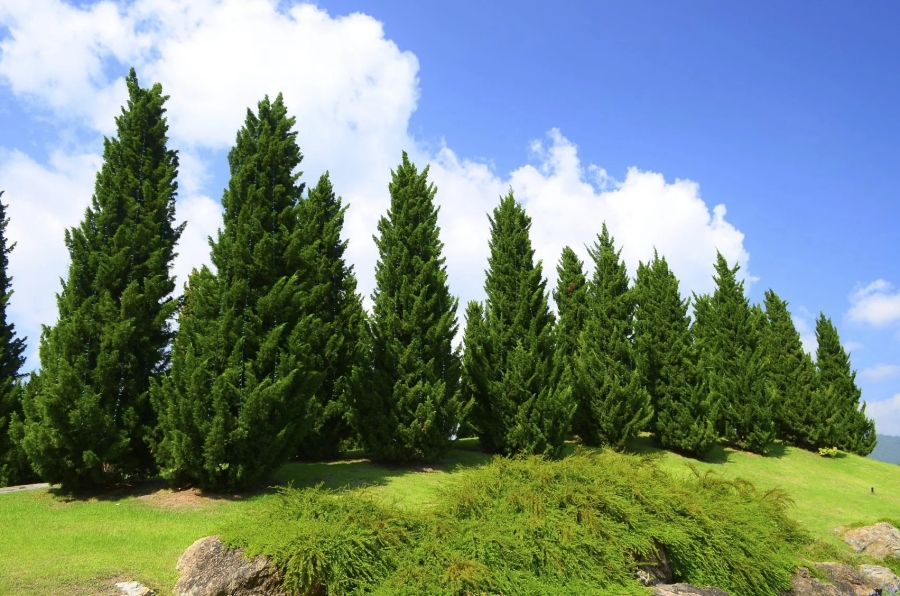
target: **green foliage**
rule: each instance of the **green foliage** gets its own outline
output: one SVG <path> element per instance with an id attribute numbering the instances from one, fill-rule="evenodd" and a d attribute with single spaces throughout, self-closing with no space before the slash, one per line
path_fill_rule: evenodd
<path id="1" fill-rule="evenodd" d="M 180 316 L 171 372 L 152 392 L 160 423 L 155 450 L 163 476 L 171 481 L 190 482 L 214 491 L 235 491 L 254 485 L 293 455 L 312 422 L 319 414 L 311 397 L 318 388 L 322 376 L 312 363 L 309 343 L 314 327 L 313 317 L 305 312 L 304 240 L 300 202 L 304 186 L 296 183 L 301 173 L 292 174 L 302 159 L 293 128 L 296 119 L 289 117 L 280 93 L 273 103 L 266 96 L 258 105 L 258 115 L 249 110 L 229 157 L 231 179 L 223 197 L 224 227 L 210 243 L 215 274 L 205 268 L 192 274 L 185 292 L 185 307 Z"/>
<path id="2" fill-rule="evenodd" d="M 348 244 L 341 236 L 346 208 L 335 194 L 327 171 L 305 199 L 301 201 L 300 219 L 303 237 L 301 260 L 307 272 L 304 279 L 305 313 L 310 316 L 308 339 L 312 369 L 323 373 L 322 382 L 314 396 L 315 404 L 312 411 L 319 412 L 310 432 L 298 448 L 301 457 L 321 459 L 335 458 L 343 445 L 352 438 L 351 416 L 354 370 L 367 366 L 364 338 L 366 316 L 360 296 L 356 291 L 356 277 L 343 258 Z"/>
<path id="3" fill-rule="evenodd" d="M 355 415 L 363 443 L 377 458 L 400 462 L 441 457 L 450 446 L 450 436 L 466 413 L 459 396 L 461 358 L 452 343 L 458 329 L 456 314 L 458 300 L 450 294 L 437 221 L 439 209 L 434 205 L 435 187 L 427 181 L 428 166 L 420 174 L 403 151 L 402 160 L 389 185 L 391 204 L 387 214 L 380 219 L 378 229 L 380 236 L 375 238 L 380 253 L 375 272 L 376 286 L 373 297 L 371 368 L 368 388 L 356 402 Z"/>
<path id="4" fill-rule="evenodd" d="M 10 422 L 14 413 L 18 418 L 22 416 L 21 401 L 21 368 L 25 361 L 23 354 L 25 347 L 25 338 L 17 338 L 14 325 L 7 319 L 7 308 L 13 291 L 11 285 L 12 279 L 8 272 L 8 256 L 15 247 L 15 243 L 7 245 L 6 230 L 9 220 L 6 214 L 6 207 L 0 199 L 0 487 L 28 482 L 36 478 L 22 448 L 13 441 L 9 433 Z M 4 191 L 0 191 L 1 199 Z"/>
<path id="5" fill-rule="evenodd" d="M 766 325 L 765 315 L 759 307 L 752 308 L 744 295 L 743 282 L 738 282 L 736 276 L 739 265 L 730 268 L 722 255 L 718 252 L 714 278 L 717 287 L 713 295 L 707 298 L 695 297 L 695 318 L 693 329 L 696 344 L 700 353 L 717 417 L 717 430 L 720 435 L 744 449 L 758 453 L 766 453 L 774 438 L 772 415 L 773 394 L 768 379 L 768 359 L 764 340 Z"/>
<path id="6" fill-rule="evenodd" d="M 769 359 L 768 375 L 774 392 L 773 407 L 773 421 L 776 433 L 780 438 L 804 446 L 809 445 L 811 407 L 812 393 L 814 389 L 812 362 L 802 346 L 800 335 L 795 328 L 785 301 L 781 300 L 771 288 L 765 294 L 765 313 L 768 321 L 764 341 Z"/>
<path id="7" fill-rule="evenodd" d="M 470 302 L 467 312 L 467 325 L 464 344 L 467 355 L 464 362 L 463 398 L 472 403 L 470 422 L 476 430 L 484 448 L 495 454 L 534 453 L 559 456 L 569 427 L 573 407 L 570 389 L 559 383 L 560 370 L 554 363 L 554 318 L 549 306 L 541 262 L 534 263 L 534 253 L 529 236 L 531 221 L 510 190 L 489 217 L 491 226 L 490 253 L 485 285 L 487 299 L 483 308 Z"/>
<path id="8" fill-rule="evenodd" d="M 649 428 L 662 446 L 699 457 L 707 453 L 714 445 L 716 438 L 711 400 L 702 367 L 692 343 L 690 320 L 687 314 L 688 301 L 681 298 L 677 279 L 665 260 L 655 253 L 650 264 L 639 264 L 634 290 L 636 300 L 635 323 L 635 362 L 644 386 L 649 393 L 653 415 Z"/>
<path id="9" fill-rule="evenodd" d="M 575 378 L 577 406 L 571 429 L 588 445 L 607 445 L 619 450 L 650 423 L 653 413 L 648 392 L 642 385 L 641 375 L 636 367 L 633 344 L 633 318 L 635 306 L 635 294 L 629 289 L 626 268 L 604 223 L 597 240 L 589 252 L 595 266 L 594 273 L 588 287 L 588 309 L 584 328 L 580 336 Z"/>
<path id="10" fill-rule="evenodd" d="M 865 456 L 872 452 L 877 441 L 874 422 L 865 416 L 865 403 L 860 407 L 861 391 L 855 384 L 856 371 L 851 371 L 849 356 L 842 346 L 836 329 L 830 319 L 821 314 L 816 323 L 817 350 L 816 365 L 817 371 L 816 382 L 820 406 L 831 414 L 824 424 L 830 428 L 822 431 L 839 449 Z"/>
<path id="11" fill-rule="evenodd" d="M 289 592 L 298 595 L 328 594 L 332 596 L 367 593 L 386 595 L 529 594 L 554 595 L 644 593 L 632 575 L 660 544 L 666 549 L 678 581 L 721 587 L 735 596 L 778 593 L 789 588 L 797 553 L 810 540 L 786 513 L 791 501 L 779 490 L 764 492 L 741 480 L 726 480 L 708 473 L 676 478 L 660 470 L 655 458 L 591 452 L 554 462 L 535 457 L 512 459 L 497 457 L 488 465 L 459 472 L 441 491 L 432 509 L 408 511 L 387 505 L 370 494 L 333 492 L 317 489 L 283 490 L 279 499 L 254 517 L 237 521 L 223 532 L 228 545 L 246 548 L 249 554 L 267 554 L 284 573 Z"/>
<path id="12" fill-rule="evenodd" d="M 66 231 L 65 240 L 71 260 L 67 277 L 57 298 L 59 317 L 57 324 L 43 329 L 40 347 L 41 371 L 33 373 L 23 399 L 24 424 L 14 424 L 14 431 L 37 473 L 46 481 L 62 484 L 65 489 L 75 489 L 155 474 L 155 464 L 146 439 L 156 420 L 148 398 L 150 381 L 168 365 L 167 347 L 171 337 L 170 321 L 178 305 L 172 295 L 175 285 L 169 269 L 183 226 L 174 226 L 177 158 L 176 151 L 167 149 L 165 100 L 159 83 L 148 89 L 140 88 L 133 68 L 126 79 L 129 94 L 128 105 L 116 119 L 117 135 L 104 141 L 104 162 L 98 174 L 92 201 L 80 226 Z"/>
<path id="13" fill-rule="evenodd" d="M 574 372 L 578 353 L 579 339 L 589 312 L 588 305 L 588 289 L 587 280 L 583 269 L 584 265 L 570 247 L 566 246 L 563 250 L 557 268 L 557 286 L 553 292 L 553 298 L 558 308 L 559 320 L 555 328 L 555 360 L 562 369 L 569 385 L 574 382 Z"/>

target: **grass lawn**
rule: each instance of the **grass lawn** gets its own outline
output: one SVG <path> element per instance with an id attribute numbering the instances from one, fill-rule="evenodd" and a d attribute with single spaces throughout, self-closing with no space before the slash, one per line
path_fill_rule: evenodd
<path id="1" fill-rule="evenodd" d="M 235 516 L 247 516 L 273 496 L 264 492 L 239 498 L 212 498 L 193 491 L 172 492 L 155 483 L 147 483 L 133 490 L 68 501 L 47 489 L 0 494 L 0 594 L 20 595 L 73 594 L 97 596 L 118 593 L 113 585 L 116 581 L 137 580 L 157 590 L 158 594 L 169 594 L 177 576 L 175 564 L 182 551 L 198 538 L 216 533 Z M 762 488 L 781 486 L 796 501 L 792 513 L 814 536 L 841 545 L 833 527 L 868 524 L 884 519 L 900 520 L 900 466 L 850 455 L 830 460 L 799 449 L 779 447 L 766 458 L 719 447 L 706 462 L 698 462 L 665 452 L 660 465 L 676 474 L 690 473 L 687 464 L 694 462 L 700 470 L 711 470 L 729 477 L 742 477 Z M 490 458 L 477 450 L 473 440 L 464 440 L 442 462 L 403 467 L 375 466 L 356 454 L 332 463 L 289 463 L 276 473 L 278 482 L 301 487 L 321 483 L 334 488 L 368 485 L 402 507 L 428 507 L 439 485 L 460 468 L 482 464 Z M 638 452 L 656 452 L 647 439 L 639 439 L 632 446 Z"/>

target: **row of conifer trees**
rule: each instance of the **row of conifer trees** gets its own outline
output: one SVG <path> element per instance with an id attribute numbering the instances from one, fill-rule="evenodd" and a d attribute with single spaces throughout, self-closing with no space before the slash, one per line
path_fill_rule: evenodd
<path id="1" fill-rule="evenodd" d="M 535 262 L 529 234 L 532 221 L 510 191 L 493 211 L 484 303 L 468 303 L 462 349 L 455 347 L 458 300 L 450 294 L 434 199 L 437 188 L 404 155 L 389 184 L 390 209 L 378 222 L 376 280 L 371 316 L 364 309 L 341 235 L 345 210 L 326 173 L 307 194 L 295 171 L 303 159 L 281 95 L 249 111 L 228 156 L 231 178 L 222 198 L 223 224 L 210 244 L 212 265 L 192 272 L 179 299 L 170 268 L 183 227 L 174 225 L 178 154 L 169 149 L 162 87 L 140 88 L 133 68 L 126 80 L 130 99 L 116 120 L 117 134 L 104 142 L 104 159 L 84 221 L 64 235 L 72 262 L 58 298 L 59 321 L 42 329 L 39 370 L 22 378 L 24 344 L 5 317 L 12 284 L 7 274 L 6 218 L 0 202 L 0 392 L 0 485 L 40 478 L 74 490 L 155 476 L 216 490 L 240 490 L 261 481 L 291 457 L 330 458 L 357 444 L 382 461 L 404 462 L 442 457 L 455 435 L 476 435 L 489 452 L 560 455 L 566 438 L 619 449 L 645 429 L 664 447 L 701 457 L 720 439 L 763 454 L 778 438 L 806 448 L 832 447 L 868 455 L 876 436 L 833 324 L 822 315 L 817 322 L 818 351 L 815 364 L 803 349 L 784 301 L 769 290 L 763 308 L 750 305 L 735 272 L 719 254 L 713 295 L 694 296 L 694 321 L 663 256 L 639 266 L 633 287 L 605 224 L 589 252 L 594 270 L 591 279 L 571 247 L 562 252 L 555 291 L 558 318 L 552 313 L 541 262 Z"/>

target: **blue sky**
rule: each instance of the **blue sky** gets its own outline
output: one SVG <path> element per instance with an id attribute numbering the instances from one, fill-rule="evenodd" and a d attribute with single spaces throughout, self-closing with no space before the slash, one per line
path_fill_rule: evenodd
<path id="1" fill-rule="evenodd" d="M 898 74 L 900 5 L 889 2 L 750 3 L 692 2 L 574 3 L 323 1 L 314 6 L 261 0 L 139 0 L 127 3 L 0 0 L 0 185 L 11 216 L 10 233 L 19 244 L 11 263 L 16 292 L 10 309 L 21 333 L 29 337 L 29 366 L 35 366 L 39 324 L 54 322 L 54 294 L 67 265 L 61 230 L 77 223 L 90 198 L 103 141 L 125 96 L 122 78 L 133 63 L 144 86 L 159 80 L 168 94 L 172 144 L 182 157 L 178 214 L 189 222 L 176 270 L 182 282 L 189 268 L 207 261 L 205 239 L 219 224 L 218 202 L 227 180 L 226 154 L 246 110 L 267 93 L 284 92 L 288 108 L 297 116 L 305 182 L 330 169 L 338 193 L 350 203 L 347 232 L 362 291 L 372 293 L 375 222 L 387 207 L 387 181 L 404 148 L 421 167 L 429 163 L 438 191 L 451 285 L 462 301 L 481 298 L 487 246 L 487 213 L 510 185 L 534 219 L 534 243 L 551 282 L 561 246 L 569 243 L 581 253 L 606 220 L 631 270 L 656 247 L 669 258 L 686 291 L 709 291 L 716 247 L 748 275 L 748 296 L 758 302 L 769 287 L 787 300 L 809 348 L 815 317 L 823 310 L 837 325 L 880 433 L 900 434 L 900 264 L 897 259 L 900 174 L 900 78 Z"/>

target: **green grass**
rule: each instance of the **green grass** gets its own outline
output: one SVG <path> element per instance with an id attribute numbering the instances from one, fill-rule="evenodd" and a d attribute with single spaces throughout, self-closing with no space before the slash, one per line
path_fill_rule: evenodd
<path id="1" fill-rule="evenodd" d="M 115 594 L 114 582 L 134 579 L 166 594 L 177 579 L 175 564 L 182 551 L 199 537 L 221 532 L 233 519 L 250 516 L 271 504 L 277 495 L 263 494 L 235 500 L 205 500 L 191 507 L 165 507 L 134 495 L 68 501 L 46 490 L 0 494 L 0 594 L 72 594 L 97 595 Z M 711 469 L 727 478 L 743 477 L 763 489 L 779 486 L 796 502 L 787 513 L 836 552 L 850 552 L 831 529 L 840 526 L 864 525 L 900 517 L 900 466 L 851 455 L 830 459 L 789 447 L 763 457 L 718 448 L 709 462 L 697 462 L 667 452 L 659 462 L 662 468 L 678 474 L 689 474 L 687 463 L 695 463 L 700 470 Z M 486 462 L 491 458 L 475 450 L 474 441 L 462 441 L 445 461 L 411 467 L 374 466 L 354 454 L 343 460 L 329 463 L 290 463 L 277 472 L 278 479 L 299 488 L 322 484 L 327 488 L 370 486 L 367 491 L 384 498 L 385 502 L 412 511 L 434 508 L 442 486 L 462 471 Z M 655 451 L 645 438 L 632 445 L 638 451 Z"/>

